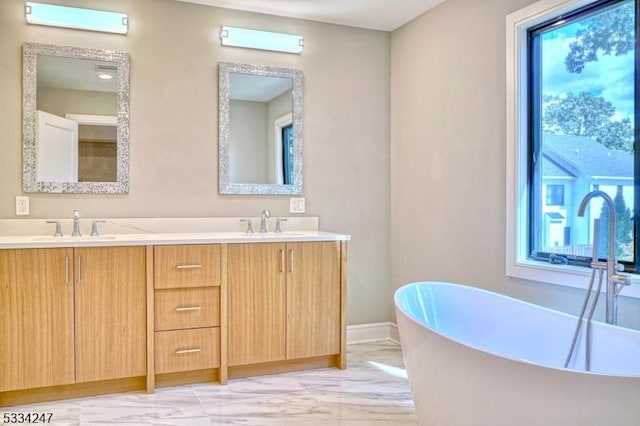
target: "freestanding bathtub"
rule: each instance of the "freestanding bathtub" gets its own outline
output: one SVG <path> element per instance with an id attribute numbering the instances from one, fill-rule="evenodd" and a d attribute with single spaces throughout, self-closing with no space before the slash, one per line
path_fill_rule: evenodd
<path id="1" fill-rule="evenodd" d="M 640 332 L 596 322 L 592 326 L 591 372 L 584 372 L 584 337 L 579 338 L 575 354 L 568 369 L 563 368 L 577 321 L 576 317 L 477 288 L 449 283 L 421 282 L 403 286 L 395 292 L 396 312 L 403 353 L 418 417 L 421 425 L 476 426 L 640 426 Z"/>

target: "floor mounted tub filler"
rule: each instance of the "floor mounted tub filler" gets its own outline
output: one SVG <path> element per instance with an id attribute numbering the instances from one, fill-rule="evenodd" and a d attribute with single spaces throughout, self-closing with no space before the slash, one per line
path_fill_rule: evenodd
<path id="1" fill-rule="evenodd" d="M 576 317 L 477 288 L 450 283 L 420 282 L 405 285 L 395 292 L 395 307 L 404 357 L 420 425 L 476 426 L 615 426 L 640 426 L 640 332 L 593 321 L 591 332 L 590 372 L 585 372 L 584 330 L 580 335 L 577 348 L 568 367 L 563 369 L 577 321 Z"/>

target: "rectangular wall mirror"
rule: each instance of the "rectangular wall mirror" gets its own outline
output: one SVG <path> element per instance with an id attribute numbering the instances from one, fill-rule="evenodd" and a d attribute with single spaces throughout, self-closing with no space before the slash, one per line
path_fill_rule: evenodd
<path id="1" fill-rule="evenodd" d="M 129 173 L 129 56 L 125 52 L 34 43 L 24 43 L 23 48 L 23 191 L 29 192 L 72 193 L 108 193 L 119 194 L 128 192 Z"/>
<path id="2" fill-rule="evenodd" d="M 302 108 L 303 99 L 302 74 L 300 70 L 243 64 L 219 63 L 219 189 L 221 194 L 302 194 L 303 174 Z"/>

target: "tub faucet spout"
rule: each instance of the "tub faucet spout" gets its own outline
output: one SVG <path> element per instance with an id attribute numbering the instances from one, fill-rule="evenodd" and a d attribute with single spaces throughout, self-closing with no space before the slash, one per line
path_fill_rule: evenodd
<path id="1" fill-rule="evenodd" d="M 581 202 L 578 211 L 578 216 L 583 217 L 585 212 L 586 207 L 590 200 L 595 197 L 601 197 L 606 205 L 609 213 L 608 226 L 608 254 L 606 263 L 596 261 L 597 257 L 597 235 L 594 235 L 594 243 L 592 248 L 594 255 L 594 260 L 591 264 L 592 268 L 606 270 L 606 290 L 605 294 L 606 298 L 605 315 L 606 322 L 610 324 L 617 324 L 617 296 L 623 285 L 629 285 L 631 282 L 629 277 L 618 273 L 618 265 L 615 257 L 616 241 L 616 219 L 615 204 L 608 194 L 600 190 L 595 190 L 585 195 Z"/>

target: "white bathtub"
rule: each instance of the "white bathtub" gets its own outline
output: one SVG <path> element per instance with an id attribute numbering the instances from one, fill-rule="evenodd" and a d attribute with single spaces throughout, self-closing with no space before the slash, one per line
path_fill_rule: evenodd
<path id="1" fill-rule="evenodd" d="M 579 348 L 569 369 L 562 368 L 570 345 L 576 323 L 575 317 L 477 288 L 447 283 L 425 282 L 405 285 L 395 292 L 395 302 L 397 319 L 405 362 L 420 424 L 456 426 L 542 426 L 609 426 L 640 425 L 640 332 L 595 322 L 592 328 L 591 372 L 578 371 L 584 369 L 584 338 L 578 341 Z"/>

